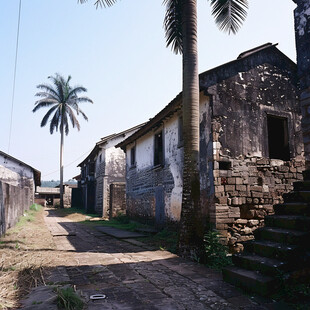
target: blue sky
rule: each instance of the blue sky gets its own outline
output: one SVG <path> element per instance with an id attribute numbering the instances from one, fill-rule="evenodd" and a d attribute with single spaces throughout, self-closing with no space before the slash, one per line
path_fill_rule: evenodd
<path id="1" fill-rule="evenodd" d="M 65 180 L 79 174 L 77 164 L 83 160 L 101 137 L 124 130 L 146 121 L 155 115 L 181 91 L 182 79 L 182 60 L 180 55 L 174 55 L 165 43 L 163 24 L 165 9 L 161 1 L 149 0 L 122 0 L 109 9 L 95 9 L 92 0 L 82 6 L 75 0 L 22 0 L 20 31 L 10 154 L 41 171 L 43 180 L 59 179 L 59 133 L 50 134 L 48 127 L 40 128 L 40 122 L 46 111 L 31 112 L 35 101 L 36 85 L 48 82 L 47 77 L 57 72 L 66 75 L 72 75 L 72 83 L 84 85 L 88 90 L 87 95 L 94 101 L 94 105 L 86 104 L 81 107 L 89 119 L 88 123 L 81 119 L 81 130 L 72 129 L 65 141 Z M 296 57 L 294 36 L 293 11 L 295 4 L 290 0 L 249 0 L 250 6 L 247 19 L 239 33 L 235 36 L 222 33 L 217 29 L 211 16 L 209 4 L 204 0 L 198 0 L 199 59 L 199 72 L 204 71 L 234 59 L 242 52 L 267 42 L 279 43 L 278 48 L 294 61 Z M 0 150 L 8 153 L 8 148 L 18 13 L 19 0 L 0 0 L 0 40 L 1 44 L 0 73 L 1 110 L 0 117 Z"/>

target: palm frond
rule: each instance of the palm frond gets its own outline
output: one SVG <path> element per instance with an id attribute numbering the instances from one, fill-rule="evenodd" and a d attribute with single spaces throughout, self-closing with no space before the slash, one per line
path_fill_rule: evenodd
<path id="1" fill-rule="evenodd" d="M 40 126 L 43 127 L 46 125 L 48 120 L 50 116 L 58 107 L 59 106 L 53 106 L 45 115 L 42 120 Z"/>
<path id="2" fill-rule="evenodd" d="M 229 33 L 233 33 L 234 34 L 238 31 L 241 26 L 247 15 L 248 4 L 248 0 L 210 0 L 210 4 L 212 9 L 212 14 L 215 18 L 215 22 L 219 28 L 219 29 Z"/>
<path id="3" fill-rule="evenodd" d="M 50 123 L 50 133 L 53 134 L 54 130 L 58 131 L 59 124 L 61 119 L 60 109 L 58 106 L 58 110 L 57 108 L 56 112 L 53 117 Z"/>
<path id="4" fill-rule="evenodd" d="M 67 115 L 69 116 L 71 123 L 73 127 L 77 127 L 78 130 L 80 130 L 80 125 L 72 110 L 68 105 L 67 108 L 67 113 L 68 111 Z"/>
<path id="5" fill-rule="evenodd" d="M 109 7 L 113 5 L 118 1 L 116 0 L 96 0 L 94 4 L 96 5 L 96 8 L 101 7 Z M 88 1 L 89 0 L 78 0 L 78 2 L 80 2 L 82 4 Z"/>
<path id="6" fill-rule="evenodd" d="M 85 97 L 79 97 L 74 99 L 74 102 L 77 103 L 81 103 L 88 102 L 93 104 L 93 102 L 90 98 L 83 96 Z"/>
<path id="7" fill-rule="evenodd" d="M 166 5 L 166 12 L 164 20 L 164 24 L 165 34 L 167 46 L 171 46 L 172 50 L 177 54 L 179 53 L 182 54 L 183 49 L 182 26 L 182 0 L 164 0 L 163 4 Z"/>
<path id="8" fill-rule="evenodd" d="M 75 86 L 74 88 L 70 89 L 70 92 L 68 94 L 68 98 L 70 98 L 72 96 L 77 96 L 78 94 L 83 92 L 87 92 L 87 89 L 85 87 L 81 86 L 77 85 L 79 86 Z"/>
<path id="9" fill-rule="evenodd" d="M 47 93 L 49 93 L 53 95 L 59 99 L 58 94 L 53 87 L 54 86 L 52 86 L 48 84 L 40 84 L 36 86 L 38 87 L 36 88 L 44 90 Z"/>
<path id="10" fill-rule="evenodd" d="M 50 93 L 44 92 L 39 92 L 35 94 L 36 97 L 51 98 L 55 99 L 56 101 L 60 100 L 56 97 L 56 95 Z"/>
<path id="11" fill-rule="evenodd" d="M 79 113 L 82 114 L 83 118 L 87 121 L 88 121 L 88 118 L 84 112 L 79 108 Z"/>
<path id="12" fill-rule="evenodd" d="M 35 105 L 36 105 L 32 111 L 33 112 L 35 112 L 40 109 L 44 107 L 49 107 L 49 106 L 57 104 L 58 102 L 53 99 L 45 98 L 47 99 L 42 99 L 36 102 L 35 101 Z"/>

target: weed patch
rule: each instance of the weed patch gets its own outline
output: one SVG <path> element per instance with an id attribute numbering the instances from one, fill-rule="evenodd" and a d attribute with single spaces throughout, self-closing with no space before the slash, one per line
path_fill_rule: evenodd
<path id="1" fill-rule="evenodd" d="M 220 270 L 224 267 L 227 266 L 232 265 L 232 261 L 231 256 L 228 256 L 228 250 L 226 246 L 221 243 L 220 238 L 218 231 L 210 229 L 204 236 L 204 246 L 206 257 L 206 265 L 211 268 L 218 270 Z"/>
<path id="2" fill-rule="evenodd" d="M 40 211 L 42 208 L 42 206 L 38 204 L 33 204 L 30 206 L 30 210 L 33 211 Z"/>
<path id="3" fill-rule="evenodd" d="M 56 289 L 57 295 L 57 305 L 60 309 L 71 310 L 82 310 L 84 306 L 84 303 L 71 287 L 67 287 L 69 288 L 58 288 Z"/>
<path id="4" fill-rule="evenodd" d="M 141 241 L 153 246 L 154 246 L 162 250 L 167 250 L 173 253 L 177 253 L 177 241 L 178 239 L 177 232 L 168 230 L 169 229 L 165 229 L 153 235 L 142 239 L 141 240 Z"/>

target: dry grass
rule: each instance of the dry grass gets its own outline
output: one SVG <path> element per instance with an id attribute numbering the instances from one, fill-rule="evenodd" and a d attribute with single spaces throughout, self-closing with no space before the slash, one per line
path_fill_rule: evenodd
<path id="1" fill-rule="evenodd" d="M 45 283 L 45 275 L 51 267 L 56 266 L 60 255 L 56 253 L 51 256 L 51 251 L 55 251 L 55 245 L 51 235 L 45 225 L 43 217 L 43 210 L 33 213 L 32 219 L 28 221 L 22 221 L 22 223 L 7 231 L 6 235 L 0 239 L 0 309 L 11 309 L 17 307 L 20 299 L 28 293 L 32 288 Z"/>

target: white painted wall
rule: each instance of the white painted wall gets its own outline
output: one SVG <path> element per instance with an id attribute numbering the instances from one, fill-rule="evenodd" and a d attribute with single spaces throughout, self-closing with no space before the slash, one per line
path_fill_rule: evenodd
<path id="1" fill-rule="evenodd" d="M 179 138 L 179 117 L 181 111 L 175 113 L 168 119 L 163 121 L 162 130 L 163 128 L 164 146 L 165 169 L 169 169 L 174 181 L 174 186 L 171 193 L 165 193 L 165 216 L 172 221 L 179 221 L 181 214 L 183 179 L 183 147 L 180 147 Z M 138 173 L 144 169 L 151 169 L 154 165 L 154 135 L 161 129 L 155 130 L 157 131 L 152 130 L 141 137 L 126 147 L 126 156 L 127 172 L 131 167 L 131 149 L 135 144 L 136 150 L 136 168 Z M 200 99 L 200 116 L 209 110 L 209 98 L 205 96 L 201 92 Z M 206 135 L 201 138 L 208 142 L 210 133 L 210 128 L 208 128 L 204 134 Z"/>
<path id="2" fill-rule="evenodd" d="M 23 178 L 29 179 L 33 179 L 34 181 L 34 176 L 33 169 L 32 169 L 28 166 L 18 162 L 13 159 L 9 158 L 6 158 L 4 155 L 0 154 L 0 180 L 11 185 L 18 186 Z"/>
<path id="3" fill-rule="evenodd" d="M 174 187 L 172 191 L 170 196 L 166 195 L 165 198 L 165 208 L 166 216 L 173 221 L 179 221 L 181 214 L 182 192 L 183 183 L 182 176 L 182 158 L 183 148 L 178 147 L 179 143 L 179 117 L 176 113 L 171 119 L 165 122 L 164 129 L 164 137 L 165 155 L 165 159 L 166 165 L 169 165 L 170 171 L 172 173 L 174 182 Z"/>
<path id="4" fill-rule="evenodd" d="M 154 158 L 154 133 L 150 132 L 136 141 L 136 169 L 141 170 L 151 166 L 153 166 Z M 128 151 L 130 153 L 130 148 L 127 152 L 128 155 Z M 129 154 L 129 158 L 130 158 L 130 154 Z"/>

